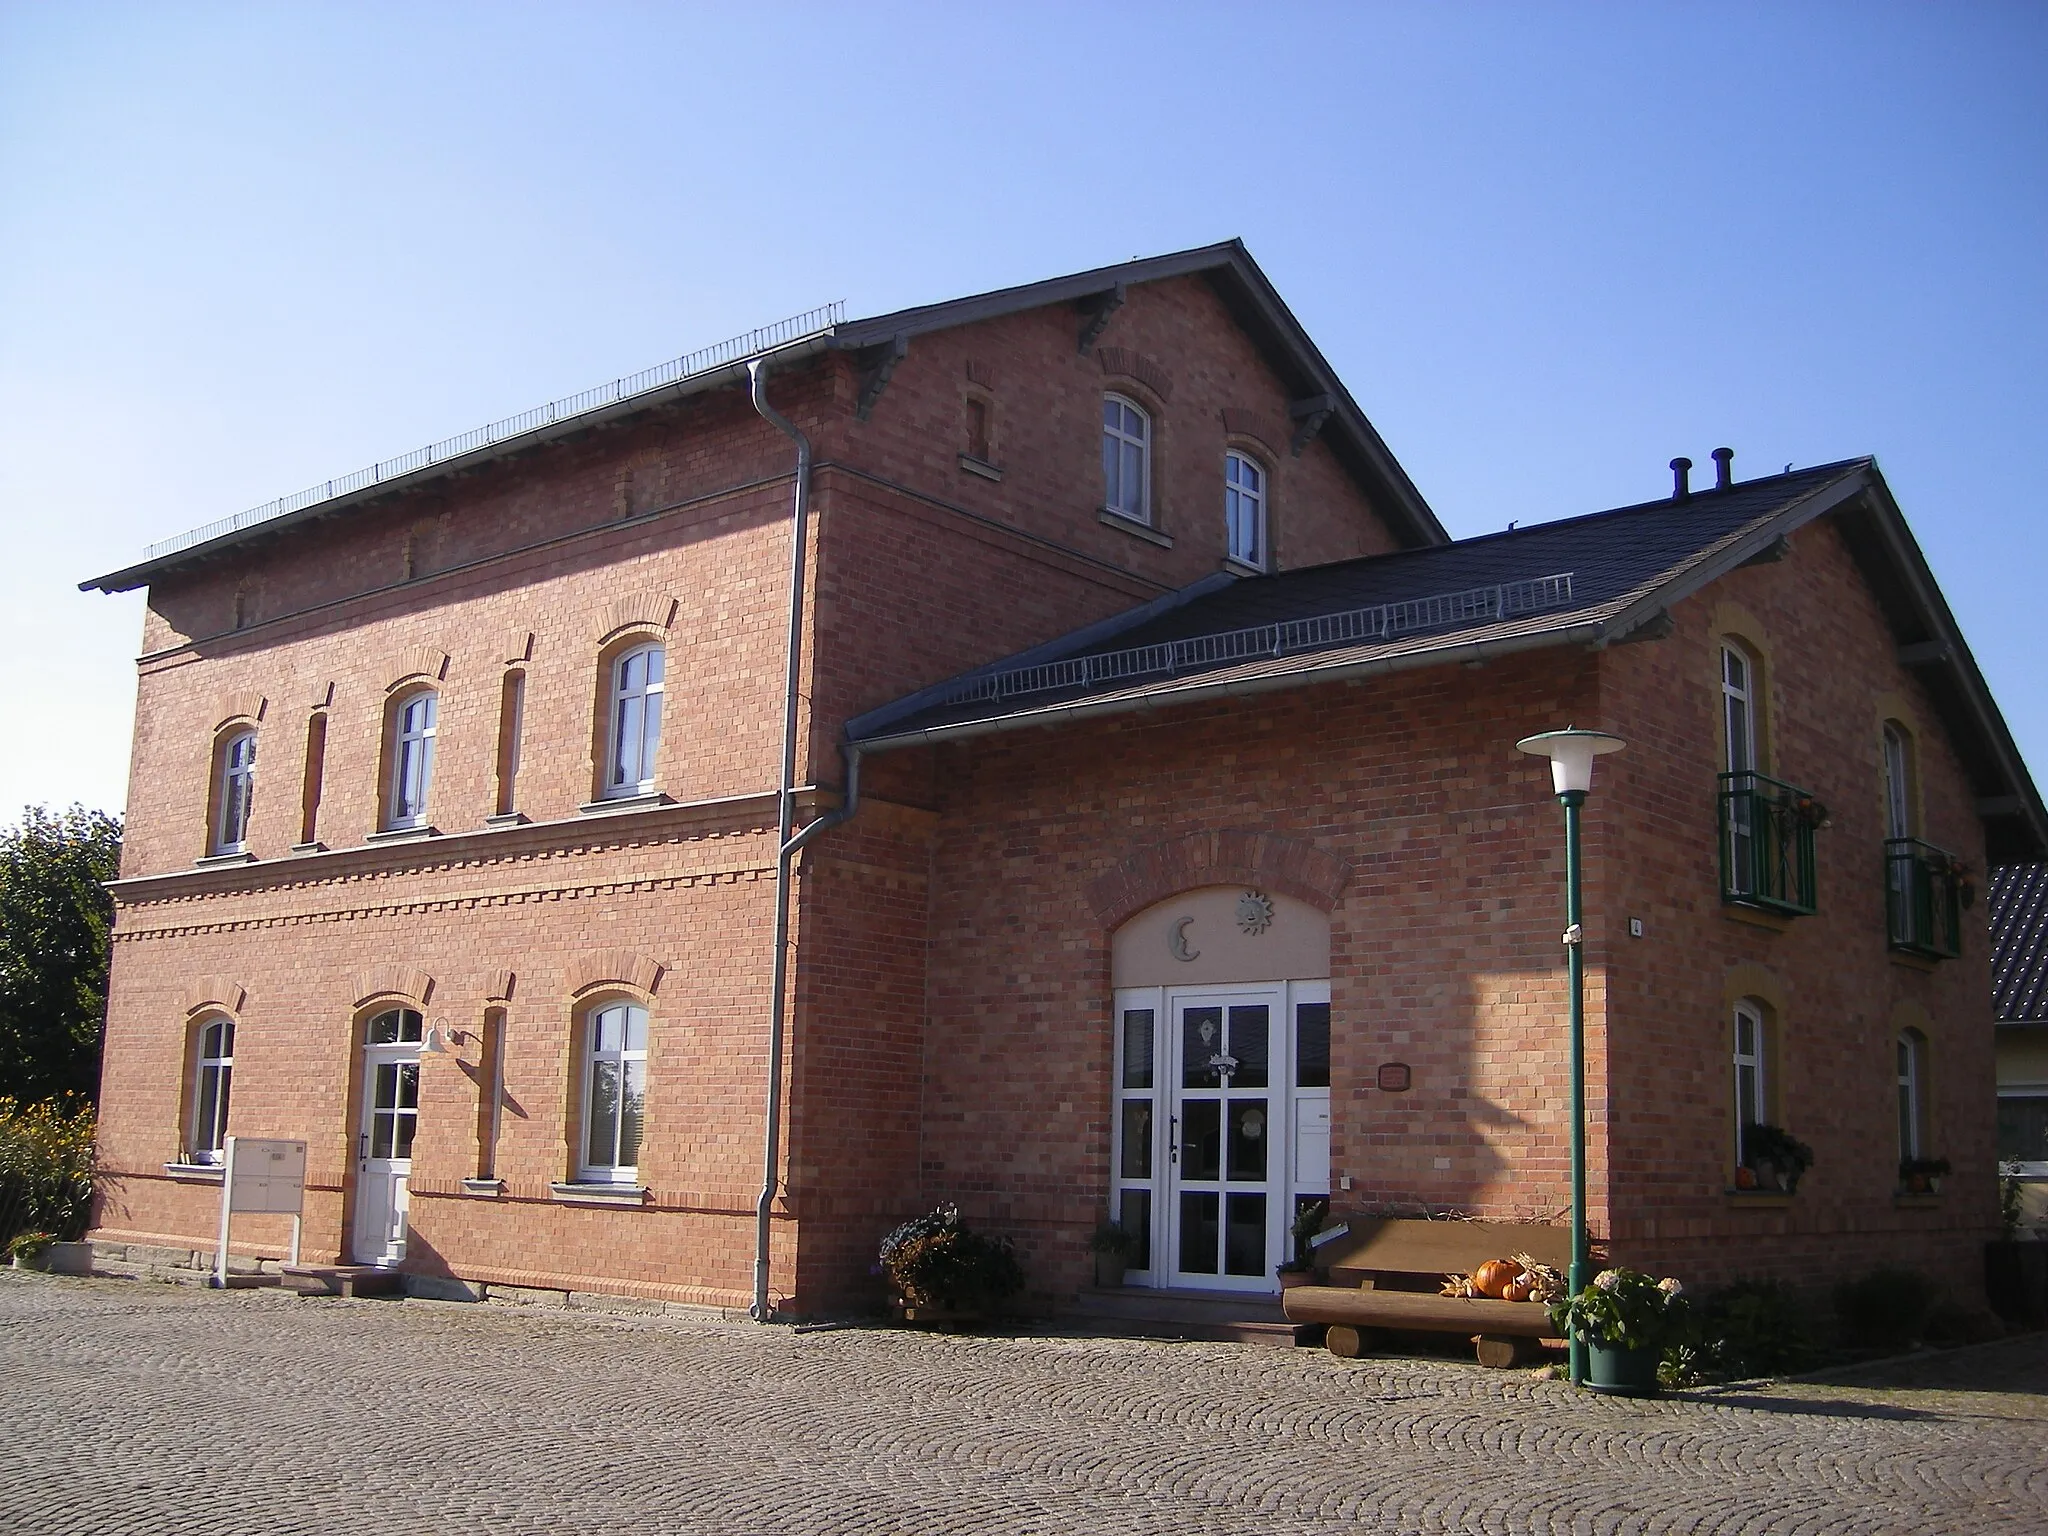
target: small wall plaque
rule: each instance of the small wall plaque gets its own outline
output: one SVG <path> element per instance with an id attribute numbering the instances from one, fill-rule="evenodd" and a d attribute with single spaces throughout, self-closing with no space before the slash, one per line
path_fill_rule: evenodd
<path id="1" fill-rule="evenodd" d="M 1383 1063 L 1378 1067 L 1376 1077 L 1377 1087 L 1383 1092 L 1405 1092 L 1410 1088 L 1412 1078 L 1410 1066 L 1404 1062 Z"/>

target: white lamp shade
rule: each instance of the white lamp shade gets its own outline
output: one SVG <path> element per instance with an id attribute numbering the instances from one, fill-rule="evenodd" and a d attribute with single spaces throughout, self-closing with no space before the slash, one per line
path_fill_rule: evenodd
<path id="1" fill-rule="evenodd" d="M 1518 741 L 1517 746 L 1522 752 L 1550 758 L 1555 793 L 1561 795 L 1570 792 L 1584 794 L 1590 791 L 1593 761 L 1596 756 L 1621 750 L 1626 744 L 1621 738 L 1606 733 L 1568 728 L 1539 734 Z"/>

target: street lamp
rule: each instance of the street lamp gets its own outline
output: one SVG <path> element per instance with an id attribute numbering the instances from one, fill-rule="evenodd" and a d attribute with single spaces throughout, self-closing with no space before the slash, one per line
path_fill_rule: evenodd
<path id="1" fill-rule="evenodd" d="M 1603 732 L 1567 729 L 1533 735 L 1516 742 L 1519 751 L 1550 759 L 1555 796 L 1564 807 L 1566 834 L 1567 927 L 1562 938 L 1567 951 L 1570 994 L 1572 1242 L 1568 1289 L 1575 1297 L 1590 1280 L 1586 1226 L 1585 1107 L 1581 849 L 1579 813 L 1590 792 L 1594 757 L 1623 749 L 1623 739 Z M 1585 1377 L 1586 1345 L 1577 1335 L 1569 1338 L 1571 1383 L 1577 1387 Z"/>

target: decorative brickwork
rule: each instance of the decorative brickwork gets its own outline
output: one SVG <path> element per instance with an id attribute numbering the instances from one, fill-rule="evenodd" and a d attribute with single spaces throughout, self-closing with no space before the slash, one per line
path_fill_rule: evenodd
<path id="1" fill-rule="evenodd" d="M 193 980 L 186 987 L 183 998 L 183 1011 L 188 1016 L 209 1008 L 216 1008 L 231 1013 L 241 1010 L 247 991 L 240 983 L 221 977 L 206 977 Z"/>
<path id="2" fill-rule="evenodd" d="M 613 950 L 597 952 L 578 957 L 567 972 L 568 991 L 573 998 L 602 986 L 622 986 L 650 999 L 656 992 L 666 969 L 661 964 L 645 956 L 624 951 Z"/>
<path id="3" fill-rule="evenodd" d="M 394 965 L 382 965 L 358 972 L 354 979 L 356 1006 L 362 1006 L 374 1000 L 389 998 L 403 999 L 423 1008 L 430 1000 L 434 985 L 433 978 L 420 968 Z"/>
<path id="4" fill-rule="evenodd" d="M 1343 860 L 1303 840 L 1249 828 L 1230 828 L 1191 834 L 1149 847 L 1123 860 L 1114 871 L 1089 883 L 1088 902 L 1104 930 L 1112 930 L 1138 912 L 1181 891 L 1207 885 L 1234 884 L 1269 887 L 1330 912 L 1351 880 L 1351 867 Z"/>
<path id="5" fill-rule="evenodd" d="M 216 728 L 239 722 L 260 723 L 267 708 L 267 699 L 260 693 L 253 690 L 243 690 L 221 696 L 215 707 Z"/>
<path id="6" fill-rule="evenodd" d="M 673 621 L 678 605 L 676 599 L 660 593 L 641 592 L 624 595 L 608 604 L 604 610 L 603 627 L 598 638 L 605 639 L 631 628 L 666 630 Z"/>
<path id="7" fill-rule="evenodd" d="M 1101 347 L 1096 353 L 1104 375 L 1126 377 L 1140 382 L 1164 403 L 1171 403 L 1174 391 L 1172 379 L 1162 364 L 1154 358 L 1136 350 L 1119 347 Z"/>

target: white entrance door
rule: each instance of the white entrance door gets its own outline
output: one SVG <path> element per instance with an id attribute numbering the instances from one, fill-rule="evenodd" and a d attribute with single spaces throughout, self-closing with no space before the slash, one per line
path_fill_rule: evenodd
<path id="1" fill-rule="evenodd" d="M 362 1094 L 363 1118 L 359 1135 L 356 1204 L 352 1254 L 357 1263 L 396 1265 L 405 1255 L 407 1190 L 417 1118 L 422 1022 L 417 1011 L 399 1009 L 373 1017 L 365 1033 Z"/>
<path id="2" fill-rule="evenodd" d="M 1167 1261 L 1169 1285 L 1270 1292 L 1287 1219 L 1283 1113 L 1276 1116 L 1276 1069 L 1284 1059 L 1284 1044 L 1275 1037 L 1285 1008 L 1283 988 L 1232 989 L 1171 995 L 1168 1037 Z"/>
<path id="3" fill-rule="evenodd" d="M 1296 1211 L 1329 1191 L 1329 985 L 1318 980 L 1183 988 L 1126 988 L 1118 993 L 1110 1209 L 1138 1242 L 1126 1282 L 1168 1287 L 1265 1292 L 1277 1290 L 1275 1267 L 1292 1255 L 1290 1230 Z"/>

